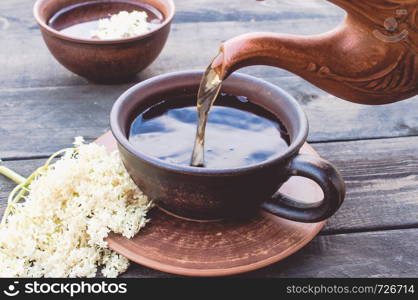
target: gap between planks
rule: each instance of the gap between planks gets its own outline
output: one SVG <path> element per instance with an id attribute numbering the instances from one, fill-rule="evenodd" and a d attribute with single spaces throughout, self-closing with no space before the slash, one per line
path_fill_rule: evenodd
<path id="1" fill-rule="evenodd" d="M 401 225 L 385 226 L 376 226 L 367 228 L 367 227 L 359 229 L 329 229 L 325 229 L 318 233 L 318 235 L 325 236 L 330 236 L 346 234 L 356 234 L 374 232 L 392 231 L 399 230 L 405 230 L 418 229 L 418 223 L 414 223 L 416 224 L 405 224 Z"/>
<path id="2" fill-rule="evenodd" d="M 347 200 L 339 215 L 329 220 L 328 225 L 321 233 L 321 235 L 336 235 L 340 234 L 410 229 L 417 229 L 416 206 L 414 181 L 417 177 L 416 168 L 416 152 L 414 148 L 417 138 L 390 138 L 377 142 L 351 141 L 347 143 L 339 143 L 317 147 L 321 154 L 328 148 L 329 155 L 328 159 L 336 163 L 340 167 L 350 189 Z M 35 166 L 39 160 L 35 159 L 27 164 L 25 174 L 29 174 L 31 166 Z M 385 153 L 388 159 L 388 165 L 381 165 L 378 158 Z M 358 209 L 358 205 L 375 206 L 374 208 L 367 208 Z M 378 157 L 369 162 L 369 153 L 373 153 L 373 157 Z M 387 192 L 379 186 L 383 184 L 389 188 Z M 367 200 L 364 204 L 363 196 L 358 194 L 363 193 Z M 364 149 L 357 151 L 350 151 L 359 147 Z M 353 170 L 360 167 L 359 173 Z M 364 183 L 360 183 L 365 175 Z M 404 215 L 400 220 L 398 215 Z M 27 163 L 21 163 L 22 167 Z M 395 175 L 387 177 L 391 173 Z M 410 160 L 409 164 L 404 162 Z"/>
<path id="3" fill-rule="evenodd" d="M 392 140 L 406 138 L 411 138 L 418 137 L 418 135 L 412 135 L 387 136 L 375 137 L 351 139 L 334 139 L 319 141 L 312 140 L 308 141 L 309 144 L 314 146 L 317 145 L 333 143 L 353 143 L 361 141 L 386 140 Z M 35 160 L 38 159 L 46 159 L 53 155 L 53 151 L 52 153 L 48 153 L 37 155 L 24 156 L 20 156 L 0 157 L 0 161 L 8 162 L 13 161 Z"/>

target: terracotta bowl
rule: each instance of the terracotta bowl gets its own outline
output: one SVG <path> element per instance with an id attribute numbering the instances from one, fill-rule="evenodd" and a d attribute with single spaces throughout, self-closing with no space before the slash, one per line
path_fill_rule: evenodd
<path id="1" fill-rule="evenodd" d="M 129 81 L 139 72 L 146 68 L 157 58 L 164 46 L 168 36 L 172 19 L 176 8 L 172 0 L 69 0 L 37 0 L 34 6 L 34 16 L 41 30 L 44 41 L 52 54 L 67 69 L 93 82 L 106 83 L 115 83 Z M 68 26 L 84 22 L 96 20 L 118 12 L 122 10 L 131 10 L 136 4 L 156 9 L 162 16 L 163 21 L 159 26 L 147 33 L 130 38 L 107 40 L 98 40 L 75 37 L 63 34 L 58 28 L 53 28 L 48 22 L 59 12 L 64 12 L 78 6 L 82 8 L 74 9 L 64 17 L 60 26 L 64 28 Z"/>

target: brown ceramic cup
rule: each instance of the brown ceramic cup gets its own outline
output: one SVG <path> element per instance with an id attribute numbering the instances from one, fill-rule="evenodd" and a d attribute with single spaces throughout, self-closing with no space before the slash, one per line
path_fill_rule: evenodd
<path id="1" fill-rule="evenodd" d="M 49 50 L 60 63 L 69 70 L 91 81 L 101 83 L 117 83 L 129 81 L 139 72 L 147 67 L 157 58 L 166 42 L 170 29 L 171 22 L 175 11 L 173 0 L 50 0 L 37 0 L 34 6 L 33 13 L 42 33 L 43 38 Z M 78 9 L 64 18 L 60 26 L 73 25 L 106 17 L 110 14 L 117 13 L 122 10 L 130 10 L 135 3 L 144 4 L 156 9 L 163 15 L 163 21 L 161 25 L 145 34 L 129 38 L 106 40 L 99 40 L 78 38 L 66 35 L 49 25 L 50 19 L 59 12 L 64 11 L 77 6 L 86 5 L 85 8 Z"/>
<path id="2" fill-rule="evenodd" d="M 308 132 L 308 124 L 305 114 L 294 98 L 276 86 L 251 76 L 240 74 L 233 74 L 223 83 L 222 92 L 247 97 L 253 103 L 273 113 L 285 126 L 290 136 L 290 144 L 286 152 L 277 154 L 272 158 L 257 164 L 229 169 L 212 169 L 172 164 L 142 152 L 140 147 L 134 147 L 128 140 L 130 125 L 137 115 L 153 105 L 163 100 L 172 101 L 169 95 L 197 95 L 198 88 L 203 72 L 180 72 L 155 77 L 142 82 L 134 86 L 121 95 L 112 108 L 110 120 L 112 132 L 118 143 L 118 147 L 124 164 L 135 183 L 162 209 L 174 215 L 193 220 L 213 220 L 231 218 L 239 218 L 251 215 L 262 209 L 288 219 L 304 222 L 315 222 L 323 220 L 334 214 L 342 203 L 345 195 L 345 183 L 336 168 L 327 161 L 317 157 L 299 154 L 300 149 L 306 140 Z M 303 176 L 313 180 L 323 189 L 324 199 L 319 203 L 307 205 L 277 192 L 281 186 L 291 176 Z"/>

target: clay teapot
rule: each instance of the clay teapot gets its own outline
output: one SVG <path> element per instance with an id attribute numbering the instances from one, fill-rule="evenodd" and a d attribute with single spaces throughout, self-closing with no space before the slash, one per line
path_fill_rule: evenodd
<path id="1" fill-rule="evenodd" d="M 211 65 L 222 78 L 226 78 L 231 72 L 245 66 L 254 65 L 270 65 L 285 69 L 300 76 L 320 88 L 336 96 L 356 103 L 377 105 L 399 101 L 418 94 L 418 0 L 327 0 L 347 10 L 347 15 L 343 23 L 330 32 L 311 36 L 300 36 L 261 32 L 245 34 L 231 39 L 221 45 L 220 53 Z"/>

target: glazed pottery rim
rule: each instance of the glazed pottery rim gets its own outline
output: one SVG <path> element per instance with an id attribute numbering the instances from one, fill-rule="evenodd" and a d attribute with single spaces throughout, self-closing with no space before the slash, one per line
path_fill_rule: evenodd
<path id="1" fill-rule="evenodd" d="M 300 127 L 298 132 L 290 142 L 290 144 L 286 151 L 278 153 L 264 161 L 257 163 L 240 167 L 226 168 L 206 168 L 182 165 L 168 162 L 146 153 L 136 148 L 129 142 L 128 137 L 124 134 L 120 124 L 120 116 L 123 108 L 129 101 L 130 96 L 137 93 L 142 89 L 148 86 L 157 84 L 161 81 L 173 79 L 179 80 L 180 77 L 195 76 L 201 78 L 204 72 L 199 70 L 190 70 L 163 74 L 148 79 L 136 84 L 124 92 L 114 103 L 110 115 L 110 125 L 112 133 L 118 143 L 122 147 L 135 157 L 151 165 L 170 171 L 179 172 L 184 174 L 199 175 L 227 175 L 250 172 L 256 169 L 268 167 L 272 164 L 288 159 L 297 153 L 305 142 L 308 134 L 308 121 L 306 115 L 296 100 L 289 94 L 279 87 L 261 79 L 248 75 L 236 72 L 228 77 L 243 81 L 255 83 L 274 91 L 289 102 L 296 111 Z M 270 111 L 275 115 L 277 113 Z"/>
<path id="2" fill-rule="evenodd" d="M 165 27 L 170 24 L 175 14 L 175 5 L 173 0 L 162 0 L 161 2 L 165 3 L 169 11 L 168 15 L 164 17 L 164 21 L 157 27 L 146 33 L 127 38 L 114 39 L 98 40 L 82 38 L 78 38 L 66 35 L 57 30 L 56 30 L 47 24 L 48 20 L 44 20 L 39 13 L 41 4 L 48 0 L 36 0 L 33 9 L 33 14 L 39 26 L 44 30 L 54 36 L 68 41 L 86 44 L 108 45 L 133 42 L 144 39 L 157 33 Z M 86 2 L 92 3 L 100 1 L 97 0 L 87 0 Z M 111 3 L 116 1 L 109 0 L 103 1 Z M 115 2 L 128 2 L 129 1 L 120 0 Z M 137 1 L 143 4 L 148 4 L 141 1 Z"/>

